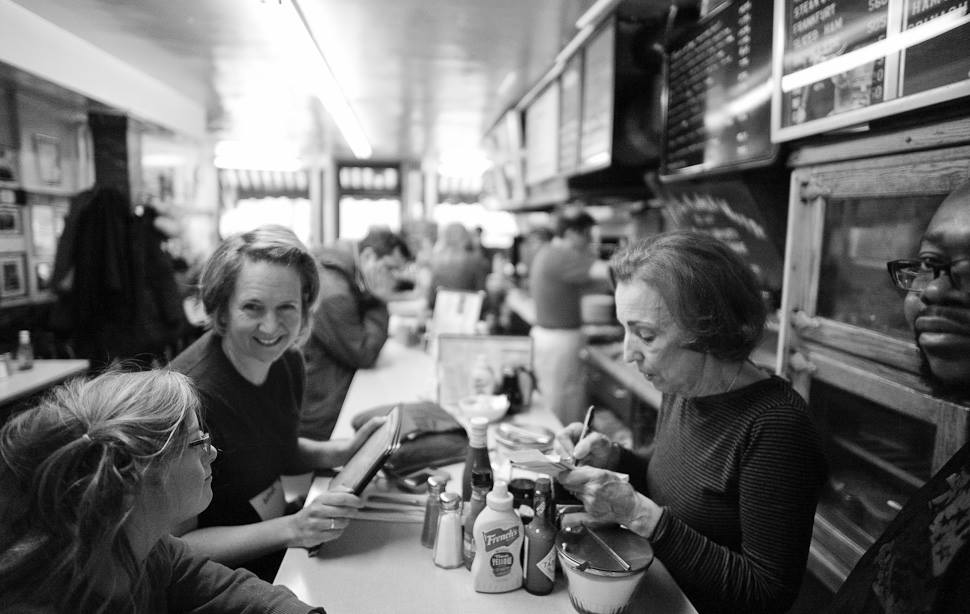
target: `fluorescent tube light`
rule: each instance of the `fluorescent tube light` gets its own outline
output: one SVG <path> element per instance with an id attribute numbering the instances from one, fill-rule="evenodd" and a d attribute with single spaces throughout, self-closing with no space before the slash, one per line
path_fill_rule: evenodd
<path id="1" fill-rule="evenodd" d="M 319 70 L 317 74 L 307 77 L 318 77 L 313 86 L 313 91 L 335 122 L 341 134 L 357 158 L 366 159 L 372 155 L 373 150 L 356 115 L 334 75 L 303 11 L 298 0 L 289 0 L 293 10 L 293 18 L 297 20 L 308 37 L 316 52 Z"/>
<path id="2" fill-rule="evenodd" d="M 576 28 L 581 30 L 586 27 L 591 25 L 595 26 L 600 20 L 602 15 L 613 9 L 617 5 L 622 1 L 620 0 L 599 0 L 578 18 L 575 24 Z"/>

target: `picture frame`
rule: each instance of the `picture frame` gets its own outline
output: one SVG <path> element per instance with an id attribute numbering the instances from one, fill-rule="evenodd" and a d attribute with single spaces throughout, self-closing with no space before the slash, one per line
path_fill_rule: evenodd
<path id="1" fill-rule="evenodd" d="M 55 213 L 55 206 L 48 204 L 33 204 L 31 208 L 30 222 L 31 230 L 31 241 L 35 255 L 51 255 L 55 254 L 58 235 L 56 231 Z"/>
<path id="2" fill-rule="evenodd" d="M 33 141 L 38 177 L 41 182 L 47 185 L 59 185 L 62 180 L 61 157 L 59 138 L 39 133 L 34 133 Z"/>
<path id="3" fill-rule="evenodd" d="M 26 254 L 22 252 L 17 253 L 6 253 L 0 254 L 0 299 L 5 299 L 26 296 L 28 291 L 26 275 Z"/>
<path id="4" fill-rule="evenodd" d="M 14 204 L 0 204 L 0 236 L 18 236 L 23 234 L 23 211 L 22 207 Z"/>

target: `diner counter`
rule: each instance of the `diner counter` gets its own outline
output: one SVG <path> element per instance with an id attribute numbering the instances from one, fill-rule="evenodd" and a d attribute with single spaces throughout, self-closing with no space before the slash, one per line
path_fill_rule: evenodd
<path id="1" fill-rule="evenodd" d="M 0 406 L 19 400 L 72 377 L 86 372 L 89 365 L 88 360 L 58 359 L 35 359 L 33 368 L 23 371 L 15 370 L 5 377 L 0 377 Z"/>
<path id="2" fill-rule="evenodd" d="M 356 519 L 352 522 L 339 539 L 324 545 L 315 558 L 302 549 L 288 549 L 275 580 L 276 584 L 287 586 L 306 602 L 325 607 L 329 612 L 420 613 L 432 611 L 492 614 L 536 611 L 569 613 L 574 611 L 569 599 L 565 579 L 560 575 L 550 596 L 534 596 L 521 589 L 501 594 L 487 594 L 474 592 L 470 574 L 463 568 L 446 570 L 433 565 L 431 550 L 420 545 L 421 524 Z M 358 413 L 378 405 L 433 398 L 435 368 L 431 356 L 416 348 L 409 348 L 389 338 L 375 368 L 357 371 L 334 432 L 334 437 L 347 437 L 353 433 L 351 419 Z M 636 611 L 653 611 L 668 614 L 689 614 L 695 611 L 660 561 L 654 561 L 643 578 L 635 596 Z M 541 398 L 537 394 L 532 408 L 513 417 L 515 422 L 539 424 L 552 428 L 558 426 L 554 415 L 541 407 Z M 457 477 L 463 469 L 459 464 L 444 468 Z M 457 487 L 461 480 L 452 479 L 449 486 Z"/>

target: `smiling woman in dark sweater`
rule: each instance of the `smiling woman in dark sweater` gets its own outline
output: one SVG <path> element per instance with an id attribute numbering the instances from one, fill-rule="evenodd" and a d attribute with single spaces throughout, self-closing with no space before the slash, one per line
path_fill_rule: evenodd
<path id="1" fill-rule="evenodd" d="M 656 553 L 699 612 L 782 613 L 795 600 L 805 568 L 818 494 L 826 474 L 820 443 L 803 400 L 785 381 L 762 371 L 747 359 L 761 337 L 766 313 L 753 275 L 741 259 L 719 241 L 698 233 L 672 232 L 641 242 L 616 255 L 611 262 L 616 284 L 617 317 L 625 328 L 624 355 L 664 396 L 657 423 L 655 441 L 650 458 L 638 457 L 595 432 L 576 443 L 582 425 L 570 424 L 557 436 L 561 446 L 589 465 L 560 475 L 561 482 L 581 498 L 593 521 L 617 522 L 650 539 Z M 628 482 L 616 473 L 629 474 Z"/>

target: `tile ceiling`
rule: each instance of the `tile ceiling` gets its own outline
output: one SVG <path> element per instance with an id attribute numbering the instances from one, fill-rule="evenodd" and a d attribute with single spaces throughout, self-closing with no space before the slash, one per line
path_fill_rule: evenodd
<path id="1" fill-rule="evenodd" d="M 551 65 L 556 54 L 575 33 L 574 20 L 593 4 L 594 0 L 301 0 L 301 5 L 374 150 L 374 158 L 425 160 L 462 150 L 477 149 L 483 132 L 503 109 L 516 101 Z M 293 61 L 282 53 L 281 33 L 268 27 L 267 11 L 279 10 L 279 0 L 14 0 L 27 9 L 206 103 L 209 129 L 218 138 L 257 139 L 298 143 L 303 152 L 351 158 L 351 153 L 320 104 L 308 94 L 312 74 L 292 70 Z M 669 0 L 628 0 L 623 4 L 650 13 L 664 10 Z"/>

